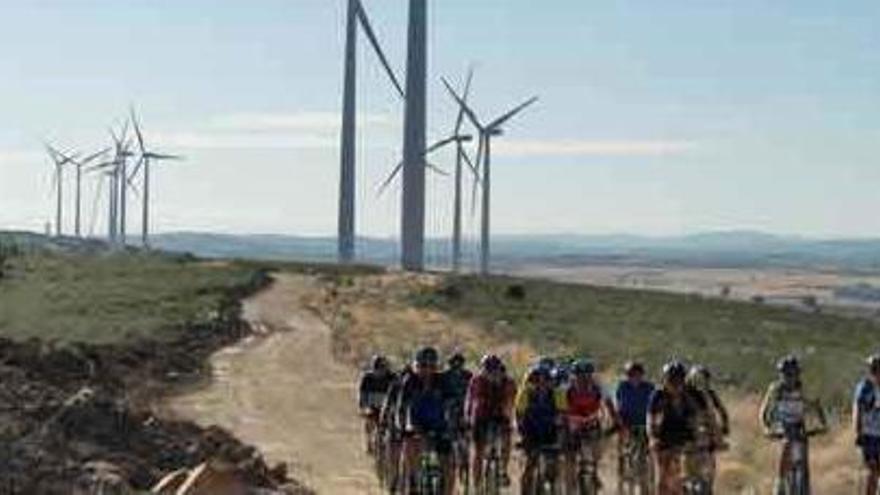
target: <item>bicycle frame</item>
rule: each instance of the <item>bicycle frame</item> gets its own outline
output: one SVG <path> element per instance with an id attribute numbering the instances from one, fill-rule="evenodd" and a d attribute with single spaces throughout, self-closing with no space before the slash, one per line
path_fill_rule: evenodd
<path id="1" fill-rule="evenodd" d="M 488 448 L 484 455 L 483 464 L 481 467 L 481 485 L 478 489 L 478 495 L 496 495 L 500 493 L 502 485 L 501 446 L 501 436 L 499 424 L 491 422 L 487 425 L 486 440 L 486 444 Z"/>
<path id="2" fill-rule="evenodd" d="M 809 438 L 820 434 L 823 430 L 816 430 L 808 431 L 802 423 L 797 425 L 784 425 L 782 433 L 771 435 L 772 438 L 781 439 L 788 454 L 788 469 L 782 480 L 786 495 L 807 495 L 811 494 L 809 460 Z"/>
<path id="3" fill-rule="evenodd" d="M 648 443 L 647 431 L 645 427 L 632 429 L 625 441 L 621 440 L 619 444 L 618 477 L 619 486 L 618 490 L 620 495 L 649 495 L 653 493 L 654 483 L 653 468 Z"/>

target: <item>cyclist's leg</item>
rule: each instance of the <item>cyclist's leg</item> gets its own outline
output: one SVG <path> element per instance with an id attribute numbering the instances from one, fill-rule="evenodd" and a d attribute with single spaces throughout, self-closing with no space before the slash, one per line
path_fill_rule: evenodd
<path id="1" fill-rule="evenodd" d="M 511 458 L 512 444 L 512 426 L 510 420 L 504 419 L 501 424 L 500 430 L 499 432 L 501 436 L 501 448 L 502 476 L 504 477 L 505 483 L 509 483 L 510 478 L 509 471 L 509 467 Z"/>
<path id="2" fill-rule="evenodd" d="M 656 491 L 658 495 L 678 495 L 681 491 L 681 454 L 679 449 L 666 447 L 655 452 L 657 471 L 657 487 Z"/>
<path id="3" fill-rule="evenodd" d="M 473 434 L 472 438 L 473 444 L 473 452 L 471 470 L 475 486 L 480 487 L 483 477 L 483 461 L 485 456 L 486 444 L 486 426 L 484 420 L 477 420 L 473 426 Z"/>
<path id="4" fill-rule="evenodd" d="M 602 485 L 599 471 L 599 467 L 601 464 L 603 453 L 603 443 L 600 438 L 596 438 L 591 441 L 590 447 L 594 462 L 594 480 L 598 487 Z"/>
<path id="5" fill-rule="evenodd" d="M 862 442 L 860 443 L 864 464 L 864 478 L 863 482 L 864 490 L 864 494 L 876 495 L 878 486 L 878 476 L 880 476 L 880 438 L 872 437 L 863 437 Z"/>
<path id="6" fill-rule="evenodd" d="M 402 486 L 405 492 L 409 493 L 409 488 L 417 481 L 418 463 L 421 452 L 422 444 L 422 439 L 416 434 L 412 432 L 407 432 L 404 437 L 403 444 L 403 467 Z"/>
<path id="7" fill-rule="evenodd" d="M 524 448 L 525 460 L 520 480 L 521 492 L 524 495 L 530 494 L 534 491 L 532 489 L 535 483 L 535 476 L 538 464 L 539 452 L 537 448 L 533 445 L 529 445 L 529 441 L 524 439 Z"/>
<path id="8" fill-rule="evenodd" d="M 790 457 L 791 449 L 791 444 L 785 440 L 780 442 L 777 471 L 777 477 L 775 482 L 774 491 L 775 494 L 784 494 L 786 479 L 791 467 Z"/>
<path id="9" fill-rule="evenodd" d="M 447 495 L 454 495 L 456 487 L 455 465 L 451 441 L 446 437 L 442 437 L 437 443 L 436 447 L 441 460 L 441 468 L 443 472 L 444 484 L 443 482 L 444 493 Z"/>
<path id="10" fill-rule="evenodd" d="M 574 437 L 574 435 L 569 434 L 564 445 L 564 477 L 567 489 L 569 493 L 576 493 L 577 485 L 578 468 L 577 467 L 579 443 Z"/>

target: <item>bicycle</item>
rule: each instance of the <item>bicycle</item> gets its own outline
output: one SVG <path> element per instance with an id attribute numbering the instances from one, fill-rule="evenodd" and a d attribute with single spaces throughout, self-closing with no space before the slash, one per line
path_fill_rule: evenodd
<path id="1" fill-rule="evenodd" d="M 571 440 L 576 447 L 575 454 L 577 456 L 576 469 L 577 491 L 578 495 L 595 495 L 599 493 L 601 486 L 599 480 L 599 459 L 596 454 L 596 450 L 609 432 L 604 432 L 600 424 L 587 423 L 571 433 Z"/>
<path id="2" fill-rule="evenodd" d="M 531 486 L 523 488 L 527 488 L 523 492 L 532 495 L 559 495 L 563 492 L 560 488 L 559 474 L 560 470 L 559 467 L 561 450 L 558 445 L 541 447 L 537 453 L 537 464 Z"/>
<path id="3" fill-rule="evenodd" d="M 501 441 L 502 443 L 501 427 L 498 422 L 492 421 L 487 424 L 486 439 L 487 450 L 482 461 L 481 469 L 481 482 L 477 489 L 477 495 L 499 495 L 504 485 L 503 479 L 502 452 Z"/>
<path id="4" fill-rule="evenodd" d="M 619 441 L 618 472 L 618 495 L 652 495 L 654 490 L 654 467 L 651 461 L 647 431 L 644 426 L 630 428 L 628 435 Z"/>
<path id="5" fill-rule="evenodd" d="M 470 443 L 465 429 L 459 429 L 452 440 L 452 459 L 455 475 L 465 495 L 469 494 L 470 484 Z"/>
<path id="6" fill-rule="evenodd" d="M 811 494 L 810 481 L 809 458 L 809 438 L 825 433 L 825 428 L 807 430 L 803 424 L 793 424 L 791 425 L 782 425 L 782 432 L 770 432 L 767 437 L 774 440 L 782 440 L 787 446 L 789 454 L 789 467 L 781 481 L 782 492 L 775 495 L 807 495 Z"/>
<path id="7" fill-rule="evenodd" d="M 438 450 L 437 445 L 440 440 L 436 434 L 429 434 L 422 437 L 423 442 L 420 456 L 418 464 L 417 485 L 417 493 L 420 495 L 444 495 L 445 493 L 447 480 L 445 478 L 443 460 Z"/>

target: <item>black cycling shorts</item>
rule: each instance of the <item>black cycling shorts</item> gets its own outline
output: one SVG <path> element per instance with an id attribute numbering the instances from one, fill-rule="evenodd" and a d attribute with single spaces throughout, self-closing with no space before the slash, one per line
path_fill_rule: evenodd
<path id="1" fill-rule="evenodd" d="M 473 425 L 472 436 L 473 441 L 478 444 L 485 444 L 488 440 L 489 432 L 492 427 L 498 428 L 498 433 L 502 435 L 510 433 L 512 429 L 511 422 L 508 418 L 485 418 L 481 419 L 477 419 L 475 424 Z"/>

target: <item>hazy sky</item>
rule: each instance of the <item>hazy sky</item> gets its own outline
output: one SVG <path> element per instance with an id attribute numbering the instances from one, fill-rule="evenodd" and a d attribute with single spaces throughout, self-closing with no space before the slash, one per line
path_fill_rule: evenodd
<path id="1" fill-rule="evenodd" d="M 738 0 L 732 1 L 432 0 L 430 16 L 430 139 L 443 137 L 451 128 L 454 108 L 439 82 L 441 74 L 460 82 L 469 64 L 475 64 L 474 107 L 488 119 L 536 93 L 543 99 L 511 124 L 498 144 L 494 172 L 495 232 L 649 233 L 660 234 L 740 228 L 825 236 L 868 236 L 880 233 L 880 2 L 873 0 Z M 122 118 L 130 102 L 138 106 L 149 140 L 158 150 L 186 154 L 188 161 L 155 168 L 156 228 L 316 234 L 335 233 L 344 0 L 10 0 L 0 6 L 0 227 L 40 228 L 51 215 L 50 164 L 41 151 L 42 139 L 89 151 L 105 144 L 108 126 Z M 361 36 L 360 73 L 359 231 L 373 235 L 397 235 L 399 190 L 377 197 L 377 186 L 400 157 L 402 107 Z M 394 64 L 401 76 L 404 68 L 406 0 L 363 0 Z M 450 229 L 452 183 L 447 177 L 429 176 L 428 228 L 436 234 Z M 431 161 L 448 168 L 452 156 L 438 153 Z M 95 180 L 89 179 L 86 211 L 91 212 Z"/>

